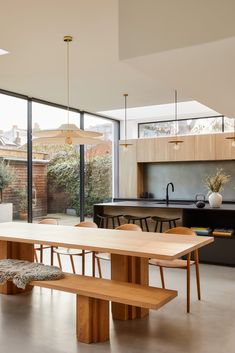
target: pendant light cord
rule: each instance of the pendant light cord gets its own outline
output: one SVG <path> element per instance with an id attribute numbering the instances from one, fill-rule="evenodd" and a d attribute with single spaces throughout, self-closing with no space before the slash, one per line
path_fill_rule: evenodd
<path id="1" fill-rule="evenodd" d="M 69 58 L 69 41 L 65 42 L 67 43 L 67 121 L 69 125 L 69 118 L 70 102 L 70 75 Z"/>
<path id="2" fill-rule="evenodd" d="M 124 111 L 125 109 L 124 118 L 124 123 L 125 139 L 125 144 L 127 140 L 127 120 L 126 122 L 127 118 L 127 94 L 124 94 Z"/>
<path id="3" fill-rule="evenodd" d="M 177 121 L 178 123 L 177 117 L 178 113 L 177 108 L 177 90 L 175 90 L 175 122 L 176 134 L 176 138 L 178 135 L 178 128 L 177 124 L 178 126 Z"/>

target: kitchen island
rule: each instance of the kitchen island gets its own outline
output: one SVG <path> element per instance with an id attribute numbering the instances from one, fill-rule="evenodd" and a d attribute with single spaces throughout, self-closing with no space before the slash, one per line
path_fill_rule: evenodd
<path id="1" fill-rule="evenodd" d="M 211 208 L 207 202 L 205 208 L 197 208 L 193 201 L 178 200 L 170 201 L 168 205 L 163 200 L 127 199 L 114 199 L 114 202 L 102 203 L 94 205 L 94 221 L 98 224 L 100 224 L 96 214 L 124 215 L 145 216 L 178 217 L 181 219 L 177 222 L 177 226 L 182 225 L 188 227 L 208 227 L 212 229 L 217 228 L 230 228 L 235 229 L 235 203 L 223 203 L 220 208 Z M 200 254 L 200 261 L 203 262 L 224 265 L 235 266 L 235 235 L 230 236 L 215 237 L 214 243 L 209 247 L 201 249 Z M 150 231 L 153 231 L 154 227 L 154 222 L 150 220 L 149 223 Z"/>

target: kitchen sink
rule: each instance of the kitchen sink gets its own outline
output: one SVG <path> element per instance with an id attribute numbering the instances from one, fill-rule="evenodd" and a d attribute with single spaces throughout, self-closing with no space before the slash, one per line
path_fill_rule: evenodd
<path id="1" fill-rule="evenodd" d="M 169 201 L 168 205 L 191 205 L 194 203 L 191 201 Z M 155 202 L 155 204 L 165 204 L 166 206 L 166 201 L 157 201 L 159 202 Z"/>

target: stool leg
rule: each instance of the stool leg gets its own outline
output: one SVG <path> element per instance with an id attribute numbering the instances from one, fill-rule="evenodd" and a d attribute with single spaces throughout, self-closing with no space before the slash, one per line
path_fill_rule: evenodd
<path id="1" fill-rule="evenodd" d="M 169 223 L 169 229 L 171 229 L 171 221 L 167 222 Z"/>
<path id="2" fill-rule="evenodd" d="M 147 232 L 149 232 L 148 223 L 146 217 L 145 219 L 145 223 Z"/>
<path id="3" fill-rule="evenodd" d="M 163 223 L 164 222 L 160 221 L 160 233 L 162 233 L 162 227 Z"/>
<path id="4" fill-rule="evenodd" d="M 142 219 L 140 219 L 139 222 L 140 222 L 140 226 L 143 232 L 144 230 Z"/>
<path id="5" fill-rule="evenodd" d="M 102 228 L 102 218 L 100 218 L 99 224 L 99 228 Z"/>
<path id="6" fill-rule="evenodd" d="M 120 219 L 121 218 L 117 217 L 118 226 L 122 225 L 120 223 Z"/>
<path id="7" fill-rule="evenodd" d="M 155 227 L 154 232 L 157 232 L 158 225 L 158 221 L 156 221 L 156 223 Z"/>
<path id="8" fill-rule="evenodd" d="M 114 216 L 113 218 L 112 216 L 112 224 L 113 230 L 115 227 Z"/>
<path id="9" fill-rule="evenodd" d="M 130 224 L 130 219 L 128 219 L 128 224 Z"/>
<path id="10" fill-rule="evenodd" d="M 106 221 L 106 229 L 108 229 L 109 222 L 109 218 L 107 216 Z"/>
<path id="11" fill-rule="evenodd" d="M 175 220 L 173 221 L 174 227 L 176 227 L 176 221 Z"/>

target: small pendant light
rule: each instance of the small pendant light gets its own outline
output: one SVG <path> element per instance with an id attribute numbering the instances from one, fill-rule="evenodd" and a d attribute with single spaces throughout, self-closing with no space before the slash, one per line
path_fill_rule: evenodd
<path id="1" fill-rule="evenodd" d="M 124 151 L 127 150 L 128 146 L 131 146 L 132 144 L 127 142 L 127 100 L 128 94 L 126 93 L 122 95 L 124 96 L 124 136 L 125 137 L 124 142 L 120 143 L 120 146 L 122 146 Z"/>
<path id="2" fill-rule="evenodd" d="M 183 140 L 179 140 L 178 137 L 178 118 L 177 114 L 178 116 L 177 107 L 178 109 L 177 104 L 178 103 L 177 96 L 177 90 L 175 90 L 175 131 L 176 129 L 175 134 L 176 138 L 169 141 L 168 142 L 168 143 L 173 144 L 173 147 L 175 150 L 179 150 L 180 146 L 180 144 L 184 142 Z"/>

